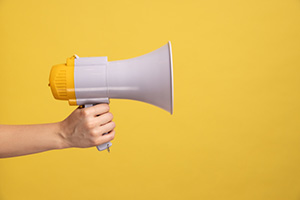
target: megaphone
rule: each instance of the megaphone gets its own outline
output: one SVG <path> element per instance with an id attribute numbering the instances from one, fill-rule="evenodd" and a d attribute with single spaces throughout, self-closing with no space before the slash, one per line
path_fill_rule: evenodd
<path id="1" fill-rule="evenodd" d="M 64 100 L 68 100 L 70 105 L 81 105 L 88 107 L 102 103 L 109 103 L 109 98 L 120 99 L 128 99 L 140 101 L 154 105 L 163 109 L 173 114 L 173 76 L 172 55 L 171 44 L 169 41 L 167 44 L 156 50 L 144 55 L 130 59 L 114 61 L 108 62 L 107 57 L 79 57 L 75 55 L 67 59 L 66 63 L 53 66 L 50 73 L 49 84 L 53 95 L 55 99 Z M 101 151 L 109 148 L 112 144 L 110 142 L 97 146 L 97 150 Z"/>

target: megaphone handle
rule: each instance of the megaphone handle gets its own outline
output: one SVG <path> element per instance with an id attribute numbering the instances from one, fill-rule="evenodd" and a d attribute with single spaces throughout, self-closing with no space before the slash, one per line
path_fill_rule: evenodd
<path id="1" fill-rule="evenodd" d="M 98 151 L 102 151 L 106 149 L 107 149 L 108 152 L 110 152 L 110 149 L 109 149 L 112 145 L 112 143 L 110 142 L 108 142 L 97 146 Z M 85 104 L 84 106 L 85 108 L 90 107 L 94 106 L 92 105 L 94 104 Z M 104 135 L 109 134 L 107 133 L 103 133 L 105 134 L 101 134 Z"/>

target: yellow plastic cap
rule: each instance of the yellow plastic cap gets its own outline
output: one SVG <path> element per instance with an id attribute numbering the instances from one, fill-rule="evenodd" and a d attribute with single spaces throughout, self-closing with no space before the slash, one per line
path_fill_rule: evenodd
<path id="1" fill-rule="evenodd" d="M 49 85 L 51 89 L 53 95 L 55 99 L 64 100 L 68 100 L 70 105 L 77 105 L 76 103 L 76 99 L 74 85 L 74 61 L 75 57 L 74 56 L 72 57 L 67 59 L 67 63 L 65 64 L 61 64 L 53 66 L 50 73 L 49 81 Z"/>

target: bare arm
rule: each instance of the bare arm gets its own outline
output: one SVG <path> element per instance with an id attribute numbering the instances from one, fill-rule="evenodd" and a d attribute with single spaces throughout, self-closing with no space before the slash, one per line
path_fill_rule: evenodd
<path id="1" fill-rule="evenodd" d="M 101 104 L 89 108 L 77 109 L 62 122 L 48 124 L 28 125 L 0 125 L 0 158 L 19 156 L 41 152 L 49 150 L 60 149 L 74 147 L 80 147 L 80 148 L 96 146 L 111 141 L 114 137 L 115 133 L 114 129 L 116 125 L 112 121 L 113 116 L 109 111 L 109 106 L 106 104 Z M 106 132 L 110 133 L 106 135 L 101 135 Z"/>

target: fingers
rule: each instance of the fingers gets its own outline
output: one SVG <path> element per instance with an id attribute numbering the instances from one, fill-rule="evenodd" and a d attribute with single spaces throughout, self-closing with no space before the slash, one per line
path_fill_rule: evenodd
<path id="1" fill-rule="evenodd" d="M 113 130 L 107 134 L 102 136 L 98 138 L 96 142 L 96 146 L 101 144 L 106 143 L 114 139 L 115 135 L 115 130 Z"/>
<path id="2" fill-rule="evenodd" d="M 104 125 L 100 126 L 99 126 L 90 130 L 86 136 L 86 138 L 90 138 L 88 140 L 89 144 L 88 147 L 95 146 L 105 143 L 114 139 L 115 135 L 115 129 L 114 131 L 115 125 L 115 123 L 114 122 L 110 122 Z M 105 134 L 106 133 L 108 134 Z M 103 135 L 104 134 L 106 135 Z"/>
<path id="3" fill-rule="evenodd" d="M 81 108 L 82 115 L 86 117 L 91 116 L 95 117 L 102 114 L 109 112 L 109 108 L 110 109 L 108 104 L 97 104 L 97 105 L 90 107 L 82 109 Z"/>
<path id="4" fill-rule="evenodd" d="M 109 111 L 109 105 L 107 104 L 99 104 L 94 106 L 86 108 L 80 109 L 80 114 L 79 119 L 81 119 L 83 123 L 83 126 L 85 130 L 83 133 L 85 136 L 82 137 L 86 138 L 88 143 L 87 146 L 96 146 L 110 141 L 114 139 L 115 135 L 114 127 L 115 129 L 115 123 L 111 121 L 113 120 L 113 116 Z M 103 136 L 104 133 L 108 133 L 104 135 Z"/>
<path id="5" fill-rule="evenodd" d="M 114 129 L 115 127 L 115 123 L 111 121 L 111 122 L 108 123 L 103 125 L 96 128 L 95 127 L 95 132 L 97 132 L 100 134 L 98 135 L 103 135 L 104 133 L 108 133 Z"/>
<path id="6" fill-rule="evenodd" d="M 99 125 L 103 125 L 108 123 L 113 120 L 113 116 L 112 113 L 108 112 L 108 113 L 103 114 L 95 118 L 95 123 Z"/>
<path id="7" fill-rule="evenodd" d="M 106 124 L 112 121 L 113 120 L 113 116 L 112 113 L 109 112 L 109 108 L 108 104 L 100 104 L 92 107 L 86 108 L 85 108 L 83 112 L 84 112 L 84 115 L 88 115 L 89 116 L 85 116 L 89 122 L 90 128 L 96 128 L 97 126 L 101 126 Z"/>

